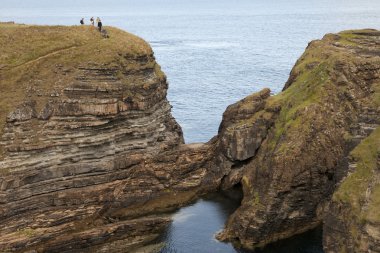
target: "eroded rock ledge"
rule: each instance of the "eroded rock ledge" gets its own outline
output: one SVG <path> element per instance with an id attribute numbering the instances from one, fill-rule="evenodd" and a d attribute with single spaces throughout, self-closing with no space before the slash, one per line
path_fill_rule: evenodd
<path id="1" fill-rule="evenodd" d="M 111 252 L 130 251 L 156 238 L 171 221 L 167 212 L 181 206 L 207 192 L 230 188 L 237 184 L 243 185 L 244 197 L 241 207 L 230 217 L 225 230 L 217 237 L 251 248 L 302 232 L 320 224 L 324 217 L 330 217 L 326 224 L 331 224 L 340 217 L 333 204 L 327 213 L 326 207 L 337 185 L 347 174 L 349 162 L 348 153 L 379 125 L 380 33 L 373 30 L 351 31 L 325 36 L 323 40 L 312 42 L 294 68 L 283 92 L 271 97 L 268 88 L 251 95 L 227 108 L 217 136 L 207 143 L 183 144 L 182 130 L 170 114 L 170 106 L 166 98 L 167 85 L 166 78 L 155 61 L 151 48 L 139 38 L 114 28 L 108 28 L 110 39 L 104 39 L 91 27 L 44 27 L 1 24 L 0 43 L 4 50 L 0 64 L 1 107 L 0 112 L 1 135 L 0 164 L 0 251 L 57 252 Z M 52 39 L 41 46 L 40 34 Z M 26 44 L 11 46 L 10 39 Z M 326 248 L 333 247 L 326 233 Z M 27 39 L 17 40 L 17 36 Z"/>

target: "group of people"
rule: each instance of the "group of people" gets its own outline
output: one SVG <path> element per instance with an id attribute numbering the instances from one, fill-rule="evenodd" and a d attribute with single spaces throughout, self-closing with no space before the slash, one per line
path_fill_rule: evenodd
<path id="1" fill-rule="evenodd" d="M 102 22 L 100 18 L 98 16 L 96 20 L 97 26 L 100 32 L 102 31 Z M 95 21 L 93 17 L 92 18 L 91 16 L 90 21 L 93 26 L 95 25 Z M 80 21 L 80 24 L 83 25 L 85 24 L 84 19 L 83 17 Z"/>

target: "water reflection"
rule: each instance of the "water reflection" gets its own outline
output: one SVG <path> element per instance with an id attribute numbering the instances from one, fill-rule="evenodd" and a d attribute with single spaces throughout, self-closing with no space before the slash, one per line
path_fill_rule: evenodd
<path id="1" fill-rule="evenodd" d="M 164 237 L 166 244 L 161 253 L 191 253 L 195 252 L 203 253 L 218 252 L 223 253 L 236 252 L 230 244 L 218 242 L 214 237 L 214 234 L 218 231 L 222 229 L 228 217 L 239 206 L 239 200 L 229 198 L 221 194 L 212 194 L 201 199 L 189 206 L 182 208 L 173 216 L 173 220 Z"/>
<path id="2" fill-rule="evenodd" d="M 236 249 L 230 244 L 217 241 L 214 237 L 215 233 L 223 228 L 228 216 L 234 212 L 240 203 L 240 199 L 236 197 L 236 191 L 231 199 L 231 194 L 228 195 L 220 193 L 213 194 L 206 196 L 189 206 L 180 209 L 174 214 L 172 224 L 170 225 L 162 239 L 165 243 L 165 247 L 161 251 L 161 253 L 211 253 L 215 252 L 226 253 L 253 253 L 250 251 Z M 264 249 L 253 251 L 257 253 L 322 253 L 321 236 L 321 230 L 320 228 L 313 231 L 270 245 Z"/>

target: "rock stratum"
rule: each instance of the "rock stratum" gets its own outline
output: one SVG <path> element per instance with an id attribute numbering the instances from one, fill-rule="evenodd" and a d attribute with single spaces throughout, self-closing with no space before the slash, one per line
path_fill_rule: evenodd
<path id="1" fill-rule="evenodd" d="M 378 128 L 380 118 L 380 32 L 373 30 L 350 31 L 326 35 L 322 40 L 312 41 L 293 69 L 283 92 L 271 97 L 269 88 L 253 94 L 227 108 L 217 135 L 207 143 L 184 144 L 182 130 L 170 113 L 171 107 L 166 98 L 168 84 L 148 44 L 139 38 L 115 28 L 107 27 L 109 38 L 105 39 L 92 27 L 50 27 L 0 24 L 0 44 L 3 50 L 0 55 L 0 182 L 0 252 L 132 252 L 156 239 L 171 221 L 169 212 L 208 192 L 225 190 L 241 184 L 244 195 L 240 208 L 229 218 L 225 229 L 216 237 L 246 248 L 253 248 L 306 231 L 324 223 L 324 246 L 327 252 L 361 252 L 379 252 L 379 141 Z"/>

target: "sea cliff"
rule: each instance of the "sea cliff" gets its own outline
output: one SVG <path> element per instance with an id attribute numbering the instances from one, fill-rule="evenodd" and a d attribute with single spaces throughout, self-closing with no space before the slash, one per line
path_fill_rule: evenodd
<path id="1" fill-rule="evenodd" d="M 166 98 L 168 83 L 155 60 L 150 46 L 140 38 L 115 28 L 107 28 L 110 37 L 105 39 L 92 27 L 51 27 L 16 25 L 1 25 L 0 45 L 4 49 L 1 54 L 1 107 L 0 112 L 1 134 L 0 186 L 1 250 L 22 251 L 27 249 L 50 252 L 107 250 L 111 249 L 116 252 L 119 246 L 128 251 L 155 238 L 169 224 L 170 216 L 161 212 L 174 209 L 208 190 L 215 191 L 222 177 L 224 162 L 218 160 L 218 155 L 209 155 L 216 149 L 211 145 L 184 145 L 182 131 L 170 113 L 171 107 Z"/>
<path id="2" fill-rule="evenodd" d="M 22 252 L 130 252 L 156 239 L 170 222 L 169 212 L 207 193 L 242 186 L 244 197 L 240 207 L 229 219 L 225 229 L 216 237 L 233 242 L 237 247 L 253 248 L 306 231 L 324 223 L 325 250 L 333 252 L 343 250 L 346 246 L 356 252 L 356 245 L 363 249 L 379 250 L 376 215 L 380 210 L 377 199 L 378 173 L 378 133 L 371 134 L 380 124 L 380 32 L 373 30 L 348 31 L 327 35 L 321 40 L 311 42 L 292 70 L 283 92 L 273 96 L 268 88 L 251 95 L 226 108 L 217 136 L 206 143 L 184 144 L 182 130 L 170 113 L 171 107 L 166 98 L 168 84 L 165 75 L 156 62 L 151 47 L 140 38 L 115 28 L 107 27 L 109 38 L 105 38 L 92 27 L 32 26 L 9 24 L 0 24 L 0 44 L 3 50 L 0 56 L 0 218 L 0 250 Z M 364 169 L 368 180 L 362 185 L 350 181 L 360 180 Z M 351 228 L 339 233 L 335 229 L 336 225 Z M 354 204 L 364 198 L 367 204 L 365 208 Z M 349 223 L 341 217 L 347 214 L 355 218 Z M 364 229 L 367 234 L 358 239 L 356 232 Z M 358 194 L 347 199 L 347 189 Z"/>
<path id="3" fill-rule="evenodd" d="M 289 79 L 282 92 L 274 96 L 252 95 L 260 98 L 253 103 L 246 98 L 227 108 L 223 120 L 233 124 L 220 130 L 219 136 L 231 147 L 224 152 L 237 155 L 228 157 L 235 163 L 238 170 L 233 173 L 235 182 L 238 174 L 244 191 L 244 198 L 240 207 L 230 218 L 224 231 L 219 235 L 219 239 L 226 239 L 249 248 L 260 246 L 310 229 L 323 224 L 331 197 L 340 181 L 346 176 L 349 169 L 349 153 L 378 126 L 380 119 L 380 61 L 379 32 L 374 30 L 363 30 L 359 31 L 347 31 L 336 34 L 328 34 L 323 39 L 311 42 L 292 70 Z"/>

